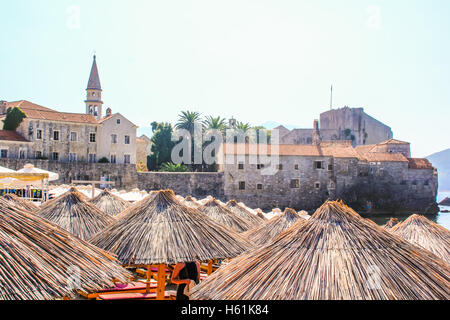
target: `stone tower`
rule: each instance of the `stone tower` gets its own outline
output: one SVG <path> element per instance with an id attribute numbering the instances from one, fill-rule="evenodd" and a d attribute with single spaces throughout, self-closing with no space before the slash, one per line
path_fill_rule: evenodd
<path id="1" fill-rule="evenodd" d="M 319 145 L 322 139 L 321 139 L 319 126 L 319 122 L 318 120 L 314 120 L 313 126 L 312 143 L 314 145 Z"/>
<path id="2" fill-rule="evenodd" d="M 86 114 L 92 114 L 99 121 L 102 117 L 102 109 L 103 103 L 101 95 L 102 95 L 102 91 L 100 82 L 96 60 L 96 56 L 94 54 L 93 62 L 89 79 L 86 91 L 87 91 L 87 96 L 85 101 L 86 105 Z"/>

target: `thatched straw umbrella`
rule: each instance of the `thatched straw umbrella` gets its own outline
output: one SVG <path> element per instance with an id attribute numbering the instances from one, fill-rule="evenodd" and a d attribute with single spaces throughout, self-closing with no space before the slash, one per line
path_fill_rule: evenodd
<path id="1" fill-rule="evenodd" d="M 21 198 L 14 194 L 7 194 L 3 196 L 4 199 L 21 208 L 33 213 L 39 210 L 39 207 L 35 204 L 30 201 Z"/>
<path id="2" fill-rule="evenodd" d="M 268 220 L 266 216 L 264 214 L 262 210 L 258 208 L 259 209 L 255 209 L 256 215 L 256 216 L 265 221 L 267 221 Z"/>
<path id="3" fill-rule="evenodd" d="M 94 205 L 102 211 L 110 215 L 111 216 L 115 216 L 127 208 L 132 205 L 130 203 L 115 195 L 105 189 L 105 190 L 91 201 Z"/>
<path id="4" fill-rule="evenodd" d="M 398 218 L 392 218 L 382 227 L 387 230 L 388 230 L 392 228 L 400 222 Z"/>
<path id="5" fill-rule="evenodd" d="M 255 227 L 260 226 L 263 221 L 261 218 L 256 215 L 252 213 L 245 207 L 239 204 L 234 200 L 230 200 L 230 201 L 226 203 L 226 208 L 233 212 L 234 213 L 238 216 L 245 220 L 250 224 L 252 228 Z"/>
<path id="6" fill-rule="evenodd" d="M 221 226 L 196 210 L 188 207 L 177 200 L 172 190 L 164 190 L 155 193 L 153 197 L 148 197 L 137 206 L 120 214 L 116 222 L 98 234 L 90 240 L 91 243 L 116 254 L 119 260 L 126 266 L 147 267 L 147 277 L 148 285 L 152 266 L 157 265 L 158 269 L 158 280 L 157 299 L 164 299 L 165 266 L 182 262 L 203 261 L 231 258 L 236 256 L 248 249 L 254 247 L 249 242 L 241 237 L 236 233 Z"/>
<path id="7" fill-rule="evenodd" d="M 248 239 L 258 245 L 266 245 L 273 241 L 273 240 L 299 220 L 306 222 L 306 219 L 302 218 L 294 209 L 287 208 L 284 213 L 272 219 L 267 221 L 261 225 L 255 228 L 241 234 L 244 237 Z"/>
<path id="8" fill-rule="evenodd" d="M 72 297 L 75 293 L 74 288 L 88 292 L 94 292 L 115 286 L 113 279 L 124 283 L 128 282 L 132 275 L 118 263 L 112 255 L 74 236 L 55 225 L 35 215 L 11 205 L 1 198 L 0 203 L 0 300 L 42 300 Z"/>
<path id="9" fill-rule="evenodd" d="M 74 235 L 84 240 L 88 239 L 98 232 L 114 222 L 114 218 L 97 208 L 96 206 L 89 202 L 87 197 L 83 195 L 74 188 L 72 188 L 66 193 L 42 205 L 37 215 L 59 226 L 65 230 L 70 232 Z"/>
<path id="10" fill-rule="evenodd" d="M 193 208 L 197 208 L 201 206 L 201 205 L 196 199 L 191 196 L 187 196 L 184 201 L 184 204 L 188 206 L 189 207 Z"/>
<path id="11" fill-rule="evenodd" d="M 411 244 L 368 222 L 342 203 L 327 201 L 306 223 L 298 222 L 269 245 L 252 252 L 246 253 L 233 260 L 226 266 L 218 270 L 193 289 L 192 299 L 293 300 L 342 300 L 427 299 L 450 299 L 450 278 L 449 265 L 428 251 Z"/>
<path id="12" fill-rule="evenodd" d="M 444 227 L 437 224 L 423 216 L 414 214 L 404 221 L 396 225 L 391 229 L 389 231 L 407 241 L 413 244 L 418 245 L 430 251 L 450 264 L 450 231 Z"/>
<path id="13" fill-rule="evenodd" d="M 218 223 L 224 226 L 237 232 L 244 232 L 252 228 L 252 224 L 237 215 L 221 204 L 215 199 L 212 198 L 197 209 L 202 212 L 207 216 Z"/>

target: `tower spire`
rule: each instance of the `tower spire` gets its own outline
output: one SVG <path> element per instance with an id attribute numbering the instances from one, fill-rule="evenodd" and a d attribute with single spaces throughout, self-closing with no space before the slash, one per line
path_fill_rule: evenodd
<path id="1" fill-rule="evenodd" d="M 96 55 L 94 54 L 93 58 L 93 62 L 89 79 L 88 83 L 87 90 L 93 89 L 94 90 L 102 90 L 99 76 L 98 71 L 96 60 Z"/>
<path id="2" fill-rule="evenodd" d="M 94 116 L 99 121 L 102 117 L 102 109 L 103 103 L 101 99 L 102 94 L 102 90 L 96 61 L 96 55 L 94 54 L 93 58 L 93 62 L 87 87 L 87 94 L 85 102 L 86 104 L 86 114 L 90 114 Z"/>

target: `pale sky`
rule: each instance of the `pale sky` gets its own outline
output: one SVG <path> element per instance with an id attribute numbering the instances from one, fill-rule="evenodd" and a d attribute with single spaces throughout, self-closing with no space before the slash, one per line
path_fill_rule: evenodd
<path id="1" fill-rule="evenodd" d="M 84 112 L 85 91 L 94 52 L 97 56 L 105 106 L 124 115 L 139 126 L 147 128 L 152 121 L 175 122 L 179 111 L 189 109 L 207 115 L 230 117 L 256 125 L 269 121 L 301 127 L 312 127 L 312 121 L 329 108 L 330 84 L 334 85 L 334 107 L 364 107 L 367 113 L 392 127 L 395 138 L 412 142 L 412 156 L 422 157 L 450 147 L 448 130 L 450 115 L 450 0 L 419 1 L 411 0 L 380 1 L 346 0 L 215 1 L 209 0 L 150 1 L 146 0 L 114 1 L 16 0 L 0 2 L 0 98 L 8 101 L 24 99 L 61 111 Z"/>

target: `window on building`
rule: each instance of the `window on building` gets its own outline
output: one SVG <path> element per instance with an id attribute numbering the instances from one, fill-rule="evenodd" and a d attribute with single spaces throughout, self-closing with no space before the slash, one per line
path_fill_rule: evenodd
<path id="1" fill-rule="evenodd" d="M 244 168 L 244 163 L 243 162 L 239 162 L 238 167 L 239 170 L 243 170 Z"/>
<path id="2" fill-rule="evenodd" d="M 95 143 L 96 141 L 96 134 L 94 133 L 90 133 L 89 139 L 90 143 Z"/>
<path id="3" fill-rule="evenodd" d="M 69 162 L 76 162 L 77 160 L 77 154 L 75 153 L 69 153 Z"/>
<path id="4" fill-rule="evenodd" d="M 117 163 L 116 155 L 115 154 L 111 154 L 110 157 L 110 163 L 114 163 L 113 164 Z"/>
<path id="5" fill-rule="evenodd" d="M 77 132 L 71 132 L 70 138 L 72 142 L 76 142 L 78 140 L 77 136 Z"/>
<path id="6" fill-rule="evenodd" d="M 121 122 L 121 120 L 119 119 L 117 119 L 117 124 L 120 124 Z"/>
<path id="7" fill-rule="evenodd" d="M 428 186 L 429 184 L 429 180 L 427 180 L 424 182 L 424 186 Z"/>
<path id="8" fill-rule="evenodd" d="M 295 170 L 299 170 L 299 165 L 297 164 L 295 164 L 294 168 Z"/>
<path id="9" fill-rule="evenodd" d="M 19 159 L 26 159 L 26 150 L 22 149 L 20 149 L 19 152 Z"/>
<path id="10" fill-rule="evenodd" d="M 37 159 L 41 159 L 42 157 L 42 152 L 40 151 L 36 151 L 35 154 L 35 158 Z"/>
<path id="11" fill-rule="evenodd" d="M 129 154 L 125 154 L 124 157 L 124 162 L 125 164 L 129 164 L 131 163 L 130 159 L 131 161 L 131 156 Z"/>
<path id="12" fill-rule="evenodd" d="M 314 186 L 315 186 L 315 189 L 320 189 L 321 186 L 320 182 L 316 182 Z"/>
<path id="13" fill-rule="evenodd" d="M 331 164 L 329 165 L 328 166 L 328 171 L 333 171 L 333 165 Z"/>
<path id="14" fill-rule="evenodd" d="M 261 184 L 257 184 L 257 188 L 258 190 L 262 190 L 263 189 L 263 185 Z"/>
<path id="15" fill-rule="evenodd" d="M 113 144 L 117 144 L 117 134 L 111 134 L 111 143 Z"/>
<path id="16" fill-rule="evenodd" d="M 96 154 L 89 154 L 88 159 L 89 163 L 95 163 L 96 161 Z"/>
<path id="17" fill-rule="evenodd" d="M 124 143 L 127 145 L 131 144 L 130 143 L 130 136 L 126 135 L 125 134 L 124 141 L 125 139 Z"/>
<path id="18" fill-rule="evenodd" d="M 41 129 L 37 129 L 36 134 L 36 138 L 37 140 L 41 140 L 42 138 L 42 131 Z"/>
<path id="19" fill-rule="evenodd" d="M 54 161 L 58 161 L 59 159 L 59 153 L 57 152 L 53 152 L 52 154 L 52 158 L 50 158 Z"/>
<path id="20" fill-rule="evenodd" d="M 292 179 L 290 183 L 290 187 L 293 188 L 298 188 L 300 187 L 299 183 L 299 179 Z"/>
<path id="21" fill-rule="evenodd" d="M 314 168 L 317 169 L 323 169 L 324 167 L 323 161 L 315 161 L 314 164 Z"/>
<path id="22" fill-rule="evenodd" d="M 264 168 L 264 164 L 257 164 L 257 169 L 260 170 Z"/>
<path id="23" fill-rule="evenodd" d="M 239 184 L 239 190 L 245 190 L 245 182 L 244 181 L 240 181 Z"/>
<path id="24" fill-rule="evenodd" d="M 0 152 L 0 157 L 3 158 L 7 158 L 8 156 L 8 150 L 6 149 L 1 149 Z"/>
<path id="25" fill-rule="evenodd" d="M 60 136 L 60 132 L 58 131 L 53 131 L 53 140 L 55 141 L 59 141 Z"/>
<path id="26" fill-rule="evenodd" d="M 283 171 L 283 165 L 282 164 L 278 164 L 277 167 L 277 169 L 281 171 L 282 169 Z"/>

